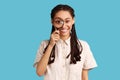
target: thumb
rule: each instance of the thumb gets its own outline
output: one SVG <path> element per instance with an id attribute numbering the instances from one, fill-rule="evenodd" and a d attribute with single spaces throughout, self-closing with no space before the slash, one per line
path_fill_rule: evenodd
<path id="1" fill-rule="evenodd" d="M 60 34 L 59 30 L 55 30 L 55 34 Z"/>

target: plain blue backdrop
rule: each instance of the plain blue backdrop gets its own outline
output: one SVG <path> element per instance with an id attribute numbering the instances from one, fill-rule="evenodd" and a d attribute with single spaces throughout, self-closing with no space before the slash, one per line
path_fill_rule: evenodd
<path id="1" fill-rule="evenodd" d="M 119 60 L 120 48 L 120 35 L 119 37 L 120 31 L 120 1 L 118 0 L 65 0 L 15 0 L 0 0 L 0 80 L 43 80 L 43 77 L 38 77 L 35 72 L 35 68 L 33 68 L 34 58 L 35 60 L 37 50 L 42 40 L 49 39 L 50 33 L 51 31 L 50 14 L 51 9 L 58 4 L 62 3 L 63 4 L 67 4 L 73 7 L 74 8 L 76 17 L 75 16 L 77 34 L 79 38 L 88 42 L 98 64 L 98 67 L 90 71 L 89 76 L 90 80 L 120 80 L 119 74 L 120 68 Z"/>

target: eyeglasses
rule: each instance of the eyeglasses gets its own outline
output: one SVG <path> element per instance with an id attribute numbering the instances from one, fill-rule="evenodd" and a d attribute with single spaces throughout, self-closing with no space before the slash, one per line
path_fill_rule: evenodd
<path id="1" fill-rule="evenodd" d="M 61 26 L 65 25 L 63 24 L 70 25 L 71 21 L 69 20 L 65 20 L 65 21 L 61 19 L 55 19 L 53 22 L 56 29 L 59 29 L 63 27 Z"/>

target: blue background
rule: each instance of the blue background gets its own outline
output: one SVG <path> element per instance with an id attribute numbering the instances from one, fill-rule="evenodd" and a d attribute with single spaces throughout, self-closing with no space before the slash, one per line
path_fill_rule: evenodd
<path id="1" fill-rule="evenodd" d="M 120 63 L 118 62 L 120 54 L 120 35 L 119 37 L 120 31 L 120 1 L 118 0 L 81 0 L 77 1 L 73 0 L 43 0 L 0 0 L 0 80 L 43 80 L 43 77 L 38 77 L 35 72 L 35 68 L 33 68 L 34 58 L 35 60 L 37 50 L 41 41 L 45 39 L 49 39 L 50 34 L 51 30 L 50 16 L 50 12 L 53 7 L 59 3 L 68 4 L 74 8 L 76 16 L 75 18 L 76 22 L 76 26 L 77 34 L 80 39 L 86 40 L 89 44 L 98 64 L 98 67 L 90 71 L 89 76 L 90 80 L 120 80 L 119 73 Z"/>

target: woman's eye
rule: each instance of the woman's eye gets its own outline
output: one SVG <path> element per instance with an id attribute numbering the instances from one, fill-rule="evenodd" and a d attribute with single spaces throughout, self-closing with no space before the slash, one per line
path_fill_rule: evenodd
<path id="1" fill-rule="evenodd" d="M 69 21 L 71 20 L 68 20 L 64 22 L 68 23 L 71 22 Z"/>
<path id="2" fill-rule="evenodd" d="M 60 20 L 57 21 L 54 21 L 58 24 L 62 24 L 64 22 Z"/>
<path id="3" fill-rule="evenodd" d="M 54 22 L 58 24 L 61 22 L 58 20 L 56 21 Z"/>
<path id="4" fill-rule="evenodd" d="M 61 21 L 56 21 L 57 24 L 60 24 Z"/>

